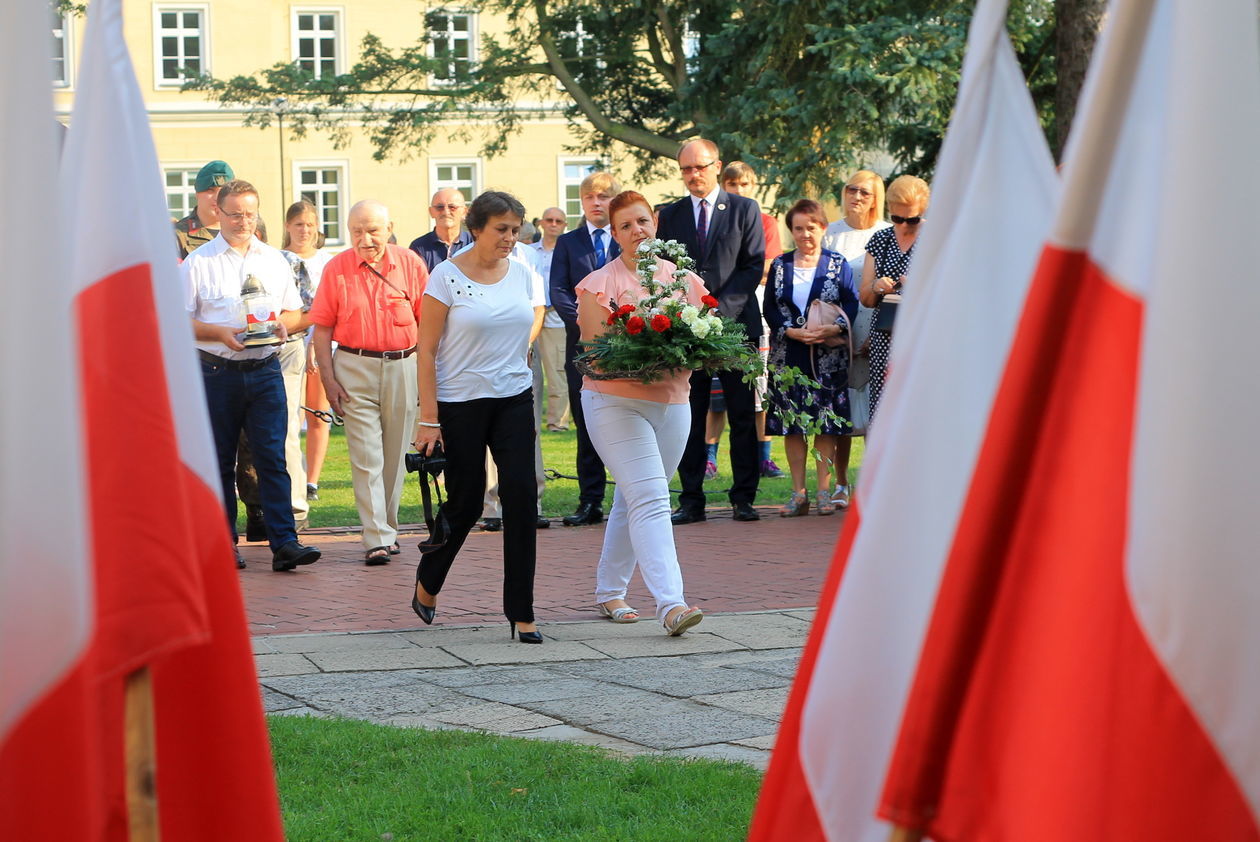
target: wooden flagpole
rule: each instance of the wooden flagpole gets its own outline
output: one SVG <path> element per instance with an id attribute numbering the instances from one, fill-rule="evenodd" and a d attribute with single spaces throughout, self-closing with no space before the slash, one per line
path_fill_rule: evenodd
<path id="1" fill-rule="evenodd" d="M 158 806 L 156 787 L 156 754 L 152 681 L 148 666 L 137 669 L 126 677 L 124 709 L 126 796 L 129 820 L 129 842 L 159 842 Z"/>

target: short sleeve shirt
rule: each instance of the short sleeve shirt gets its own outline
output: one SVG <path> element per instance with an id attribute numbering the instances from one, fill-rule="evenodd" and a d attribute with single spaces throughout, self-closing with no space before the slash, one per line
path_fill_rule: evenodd
<path id="1" fill-rule="evenodd" d="M 410 349 L 416 345 L 421 304 L 429 275 L 423 261 L 412 252 L 396 245 L 387 245 L 384 259 L 377 269 L 386 280 L 382 279 L 366 265 L 352 248 L 342 252 L 325 265 L 309 316 L 314 324 L 332 328 L 334 341 L 350 348 L 373 351 L 396 351 Z"/>
<path id="2" fill-rule="evenodd" d="M 234 249 L 218 234 L 213 240 L 191 252 L 179 267 L 184 284 L 186 309 L 193 319 L 209 324 L 231 326 L 239 332 L 245 331 L 246 315 L 241 289 L 248 275 L 252 275 L 259 279 L 271 300 L 274 311 L 298 311 L 302 306 L 289 264 L 280 251 L 253 238 L 244 256 Z M 274 354 L 277 350 L 272 346 L 249 347 L 241 351 L 232 351 L 220 342 L 199 341 L 195 342 L 199 349 L 229 359 L 260 359 Z"/>
<path id="3" fill-rule="evenodd" d="M 449 308 L 436 356 L 437 398 L 438 402 L 461 402 L 484 398 L 512 397 L 531 387 L 533 378 L 527 359 L 530 333 L 534 322 L 534 308 L 544 306 L 543 280 L 531 266 L 519 260 L 507 260 L 507 273 L 495 284 L 482 284 L 470 279 L 451 260 L 438 265 L 429 282 L 425 293 Z"/>

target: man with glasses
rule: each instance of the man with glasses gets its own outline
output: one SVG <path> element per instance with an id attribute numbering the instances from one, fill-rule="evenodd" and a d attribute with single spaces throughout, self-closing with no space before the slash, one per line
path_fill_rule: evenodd
<path id="1" fill-rule="evenodd" d="M 232 168 L 223 160 L 214 160 L 202 167 L 194 181 L 196 204 L 192 211 L 174 224 L 179 256 L 182 260 L 198 247 L 212 241 L 218 233 L 219 218 L 217 200 L 217 194 L 222 186 L 235 178 Z M 266 228 L 259 218 L 256 223 L 256 235 L 266 243 Z"/>
<path id="2" fill-rule="evenodd" d="M 220 188 L 217 198 L 220 232 L 208 243 L 199 247 L 181 264 L 187 309 L 193 320 L 229 527 L 236 542 L 236 514 L 235 473 L 238 442 L 243 431 L 250 441 L 257 476 L 266 537 L 273 554 L 272 570 L 288 571 L 319 559 L 320 550 L 299 544 L 291 504 L 291 481 L 285 462 L 287 403 L 277 344 L 245 345 L 242 339 L 249 318 L 264 321 L 278 313 L 277 340 L 284 341 L 288 332 L 302 330 L 308 325 L 289 265 L 279 251 L 255 239 L 259 201 L 255 188 L 247 182 L 232 179 Z M 243 289 L 247 281 L 260 283 L 265 294 L 261 305 L 246 313 Z M 246 566 L 237 552 L 237 567 Z"/>
<path id="3" fill-rule="evenodd" d="M 388 209 L 379 202 L 367 200 L 356 203 L 347 216 L 351 247 L 334 257 L 325 267 L 309 317 L 314 324 L 313 345 L 320 376 L 332 409 L 343 417 L 355 496 L 362 532 L 365 565 L 385 565 L 400 549 L 397 540 L 399 506 L 404 478 L 404 453 L 415 436 L 418 399 L 418 360 L 415 354 L 422 298 L 429 274 L 422 260 L 411 251 L 388 242 L 393 229 Z M 338 345 L 334 356 L 332 342 Z"/>
<path id="4" fill-rule="evenodd" d="M 718 179 L 723 167 L 718 148 L 713 142 L 699 138 L 684 145 L 678 155 L 679 168 L 688 196 L 660 210 L 657 235 L 661 239 L 678 241 L 685 246 L 709 292 L 720 301 L 720 312 L 743 325 L 754 349 L 763 331 L 757 295 L 764 268 L 766 246 L 758 203 L 719 188 Z M 759 481 L 760 465 L 755 419 L 753 390 L 743 381 L 741 371 L 719 371 L 730 427 L 730 456 L 733 480 L 729 495 L 736 521 L 755 521 L 761 519 L 753 505 Z M 672 519 L 676 526 L 705 520 L 706 421 L 710 399 L 710 376 L 702 371 L 693 373 L 691 387 L 692 424 L 679 469 L 682 491 Z"/>
<path id="5" fill-rule="evenodd" d="M 409 248 L 423 259 L 429 272 L 473 241 L 470 232 L 462 230 L 462 224 L 467 211 L 465 196 L 456 188 L 443 188 L 433 195 L 428 212 L 434 221 L 434 230 L 411 241 Z"/>

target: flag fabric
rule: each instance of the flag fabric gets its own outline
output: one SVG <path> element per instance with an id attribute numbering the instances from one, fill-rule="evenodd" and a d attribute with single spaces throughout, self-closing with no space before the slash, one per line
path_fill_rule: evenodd
<path id="1" fill-rule="evenodd" d="M 147 666 L 152 674 L 157 748 L 157 798 L 162 838 L 179 842 L 282 839 L 274 777 L 240 591 L 222 505 L 202 383 L 180 281 L 157 158 L 144 106 L 123 38 L 121 0 L 94 0 L 90 7 L 71 126 L 58 175 L 63 239 L 80 245 L 68 254 L 67 286 L 74 298 L 66 326 L 77 335 L 78 396 L 72 416 L 84 448 L 94 591 L 90 649 L 65 684 L 88 706 L 84 743 L 76 753 L 38 757 L 0 754 L 0 773 L 54 793 L 68 757 L 83 758 L 92 813 L 65 838 L 121 839 L 126 837 L 122 732 L 123 690 L 127 674 Z M 43 817 L 14 800 L 0 815 L 0 838 L 42 838 Z M 36 750 L 60 722 L 37 705 L 20 728 L 24 751 Z M 42 627 L 37 619 L 23 633 L 37 640 Z M 57 692 L 46 703 L 59 707 Z"/>
<path id="2" fill-rule="evenodd" d="M 882 815 L 940 841 L 1260 840 L 1260 673 L 1254 661 L 1260 648 L 1260 451 L 1249 438 L 1260 425 L 1257 251 L 1249 207 L 1260 186 L 1260 65 L 1255 6 L 1251 0 L 1218 0 L 1209 11 L 1191 0 L 1117 0 L 1093 61 L 1066 158 L 1064 197 L 1037 270 L 944 574 L 882 800 Z"/>
<path id="3" fill-rule="evenodd" d="M 973 469 L 986 422 L 1058 192 L 1053 163 L 1005 27 L 1006 0 L 980 0 L 972 23 L 957 103 L 939 160 L 931 204 L 911 269 L 886 392 L 872 432 L 854 506 L 850 510 L 772 756 L 749 838 L 758 842 L 774 840 L 887 840 L 890 826 L 876 818 L 880 792 L 938 584 Z"/>

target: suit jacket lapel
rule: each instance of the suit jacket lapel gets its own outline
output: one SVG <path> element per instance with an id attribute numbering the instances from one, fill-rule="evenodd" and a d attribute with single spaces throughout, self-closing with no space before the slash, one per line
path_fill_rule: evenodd
<path id="1" fill-rule="evenodd" d="M 724 235 L 729 224 L 730 210 L 730 196 L 726 191 L 720 190 L 717 195 L 714 205 L 709 210 L 709 218 L 706 239 L 706 255 L 712 251 L 714 242 Z"/>

